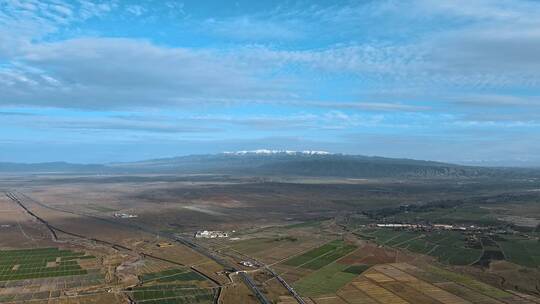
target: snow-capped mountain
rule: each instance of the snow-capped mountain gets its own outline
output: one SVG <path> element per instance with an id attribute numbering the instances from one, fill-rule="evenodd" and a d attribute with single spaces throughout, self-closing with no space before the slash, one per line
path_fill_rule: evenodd
<path id="1" fill-rule="evenodd" d="M 232 152 L 223 152 L 223 154 L 232 155 L 274 155 L 278 154 L 295 155 L 330 155 L 334 154 L 326 151 L 304 150 L 304 151 L 282 150 L 276 150 L 262 149 L 258 149 L 256 150 L 247 150 Z"/>
<path id="2" fill-rule="evenodd" d="M 61 163 L 35 164 L 22 164 L 0 163 L 0 172 L 83 172 L 124 174 L 129 173 L 178 174 L 219 174 L 263 176 L 295 176 L 365 178 L 434 178 L 515 177 L 521 178 L 540 177 L 540 170 L 524 169 L 508 169 L 462 166 L 437 162 L 406 159 L 397 159 L 357 155 L 335 154 L 324 151 L 298 151 L 261 149 L 250 151 L 241 151 L 215 154 L 191 155 L 157 159 L 126 163 L 113 163 L 101 165 L 84 165 Z"/>

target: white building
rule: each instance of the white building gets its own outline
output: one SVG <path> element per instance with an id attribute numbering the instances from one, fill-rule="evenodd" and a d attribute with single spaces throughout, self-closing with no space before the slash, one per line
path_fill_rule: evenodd
<path id="1" fill-rule="evenodd" d="M 114 216 L 118 218 L 137 218 L 138 216 L 133 214 L 119 213 L 115 213 Z"/>
<path id="2" fill-rule="evenodd" d="M 253 262 L 249 261 L 240 261 L 239 264 L 240 264 L 247 267 L 256 267 L 256 266 Z"/>
<path id="3" fill-rule="evenodd" d="M 229 237 L 228 233 L 220 231 L 212 231 L 204 230 L 202 231 L 197 231 L 195 235 L 196 238 L 225 238 Z"/>

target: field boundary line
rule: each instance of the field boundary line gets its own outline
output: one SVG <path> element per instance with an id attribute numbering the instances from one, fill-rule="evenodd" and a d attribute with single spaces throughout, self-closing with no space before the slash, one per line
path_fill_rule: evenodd
<path id="1" fill-rule="evenodd" d="M 323 245 L 328 243 L 328 242 L 321 245 L 319 244 L 315 245 L 288 257 L 267 265 L 272 266 L 273 266 L 277 264 L 280 264 L 290 259 L 301 255 L 309 251 L 322 246 Z"/>
<path id="2" fill-rule="evenodd" d="M 330 254 L 335 252 L 339 248 L 337 248 L 330 251 L 329 251 L 310 260 L 305 262 L 305 263 L 302 264 L 297 266 L 297 267 L 294 268 L 297 269 L 305 265 L 322 257 Z"/>
<path id="3" fill-rule="evenodd" d="M 156 298 L 140 300 L 137 300 L 137 303 L 141 303 L 153 301 L 160 300 L 178 299 L 179 298 L 192 298 L 196 297 L 192 295 L 187 295 L 185 296 L 180 296 L 170 297 Z"/>
<path id="4" fill-rule="evenodd" d="M 440 277 L 444 278 L 447 282 L 452 282 L 461 287 L 474 292 L 480 294 L 489 298 L 496 301 L 501 302 L 501 300 L 488 294 L 484 293 L 484 292 L 477 289 L 472 288 L 460 282 L 449 279 L 442 276 Z M 459 275 L 464 276 L 482 284 L 485 284 L 497 290 L 498 290 L 509 293 L 507 291 L 500 288 L 494 287 L 492 286 L 477 280 L 474 278 L 458 272 L 453 272 Z M 398 268 L 394 266 L 391 265 L 391 266 L 400 270 L 410 275 L 415 277 L 420 280 L 426 282 L 426 281 L 422 279 L 420 279 L 414 274 L 404 269 Z M 444 271 L 450 271 L 443 267 L 432 265 L 433 266 L 441 269 Z M 447 290 L 432 283 L 427 282 L 428 283 L 438 287 L 439 288 L 448 292 Z M 414 265 L 412 265 L 418 268 L 422 271 L 430 273 L 429 272 L 429 271 L 418 267 Z"/>
<path id="5" fill-rule="evenodd" d="M 414 237 L 413 237 L 410 239 L 408 239 L 402 242 L 398 243 L 392 246 L 394 246 L 398 247 L 404 244 L 406 244 L 411 241 L 414 240 L 418 239 L 423 238 L 426 236 L 422 234 L 421 235 Z"/>
<path id="6" fill-rule="evenodd" d="M 172 288 L 175 290 L 187 290 L 206 289 L 216 289 L 221 288 L 218 286 L 212 286 L 208 287 L 195 287 L 177 288 Z M 130 293 L 138 292 L 151 291 L 162 291 L 165 289 L 147 289 L 138 291 L 136 290 L 132 290 L 124 289 L 123 292 Z M 166 285 L 174 285 L 172 284 L 163 284 Z M 140 286 L 143 287 L 145 286 Z"/>
<path id="7" fill-rule="evenodd" d="M 149 280 L 145 281 L 142 282 L 144 283 L 151 282 L 153 281 L 160 280 L 160 279 L 172 277 L 180 274 L 189 273 L 190 271 L 191 270 L 187 270 L 182 272 L 171 274 L 173 275 L 169 275 L 160 277 L 153 278 Z"/>
<path id="8" fill-rule="evenodd" d="M 387 245 L 388 243 L 388 242 L 392 241 L 392 240 L 397 238 L 403 234 L 402 230 L 400 233 L 399 233 L 387 240 L 382 243 L 383 245 Z M 389 245 L 387 246 L 391 246 L 391 247 L 393 246 Z"/>

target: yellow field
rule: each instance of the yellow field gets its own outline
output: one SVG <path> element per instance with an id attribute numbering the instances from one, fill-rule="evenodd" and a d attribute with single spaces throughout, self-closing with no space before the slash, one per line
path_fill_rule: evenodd
<path id="1" fill-rule="evenodd" d="M 446 304 L 467 304 L 472 302 L 467 301 L 444 290 L 436 286 L 422 281 L 417 281 L 419 282 L 414 282 L 408 283 L 408 285 L 428 296 L 438 300 L 440 302 Z"/>
<path id="2" fill-rule="evenodd" d="M 376 300 L 381 303 L 396 304 L 407 304 L 409 303 L 386 289 L 367 280 L 364 281 L 355 282 L 351 283 L 357 288 L 372 298 Z"/>

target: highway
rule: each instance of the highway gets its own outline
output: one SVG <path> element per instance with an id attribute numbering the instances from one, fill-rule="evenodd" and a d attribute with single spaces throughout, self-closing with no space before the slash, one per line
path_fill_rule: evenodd
<path id="1" fill-rule="evenodd" d="M 283 285 L 296 300 L 298 303 L 302 304 L 306 304 L 305 302 L 297 292 L 278 274 L 272 269 L 270 267 L 266 266 L 264 267 Z"/>
<path id="2" fill-rule="evenodd" d="M 254 294 L 260 303 L 265 304 L 271 304 L 271 303 L 257 286 L 253 280 L 247 273 L 243 271 L 239 271 L 236 267 L 224 259 L 211 252 L 211 251 L 192 241 L 179 235 L 175 235 L 174 238 L 177 241 L 189 247 L 207 257 L 213 260 L 227 270 L 233 272 L 237 273 L 243 280 L 248 287 Z"/>
<path id="3" fill-rule="evenodd" d="M 254 272 L 258 271 L 262 269 L 265 269 L 272 274 L 272 276 L 276 278 L 289 292 L 296 300 L 299 304 L 306 304 L 306 303 L 301 297 L 294 289 L 293 287 L 288 284 L 285 280 L 270 267 L 270 265 L 263 263 L 260 261 L 254 258 L 236 250 L 232 249 L 231 251 L 232 251 L 241 256 L 245 258 L 254 262 L 261 267 L 257 269 L 248 271 L 249 272 Z M 231 256 L 230 253 L 229 256 Z"/>

